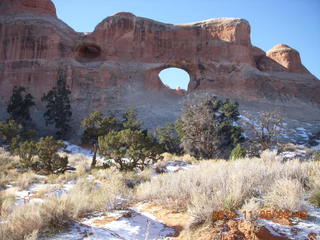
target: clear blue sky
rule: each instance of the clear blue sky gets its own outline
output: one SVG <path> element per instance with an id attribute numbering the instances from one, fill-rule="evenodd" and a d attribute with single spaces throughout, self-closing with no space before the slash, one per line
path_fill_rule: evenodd
<path id="1" fill-rule="evenodd" d="M 279 43 L 284 43 L 294 48 L 299 51 L 304 65 L 316 76 L 320 79 L 320 0 L 196 0 L 91 0 L 52 0 L 55 4 L 57 9 L 58 17 L 64 21 L 78 32 L 92 32 L 97 24 L 107 17 L 121 11 L 131 12 L 138 16 L 150 18 L 158 21 L 175 24 L 193 22 L 220 17 L 236 17 L 243 18 L 249 21 L 251 26 L 251 39 L 253 44 L 266 51 Z M 172 87 L 179 85 L 176 81 L 177 75 L 173 74 L 171 79 L 175 79 L 173 83 Z"/>

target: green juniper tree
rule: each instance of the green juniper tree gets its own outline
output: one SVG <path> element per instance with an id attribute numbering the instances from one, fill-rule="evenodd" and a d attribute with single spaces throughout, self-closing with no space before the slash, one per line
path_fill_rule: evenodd
<path id="1" fill-rule="evenodd" d="M 14 120 L 9 120 L 8 122 L 4 122 L 0 121 L 0 139 L 2 143 L 7 145 L 12 143 L 10 142 L 14 141 L 12 140 L 21 134 L 23 130 L 23 128 L 21 124 L 17 124 Z"/>
<path id="2" fill-rule="evenodd" d="M 33 98 L 31 94 L 27 92 L 25 88 L 21 86 L 14 86 L 10 99 L 9 103 L 7 107 L 7 111 L 10 117 L 11 118 L 8 119 L 13 120 L 17 123 L 23 125 L 25 128 L 32 120 L 30 114 L 30 108 L 34 106 L 35 106 L 35 104 Z"/>
<path id="3" fill-rule="evenodd" d="M 63 172 L 68 169 L 68 156 L 60 156 L 57 152 L 65 148 L 64 143 L 60 140 L 55 140 L 52 136 L 40 138 L 39 142 L 37 143 L 33 141 L 26 141 L 20 144 L 15 150 L 12 154 L 19 156 L 20 166 L 24 168 L 31 168 L 32 170 L 42 172 L 47 174 L 58 173 Z"/>
<path id="4" fill-rule="evenodd" d="M 26 141 L 21 143 L 16 147 L 12 153 L 14 155 L 20 156 L 19 157 L 20 166 L 23 168 L 30 168 L 33 170 L 38 170 L 38 164 L 36 160 L 36 156 L 38 152 L 37 148 L 37 144 L 33 141 Z"/>
<path id="5" fill-rule="evenodd" d="M 140 130 L 125 129 L 115 133 L 109 133 L 108 135 L 99 137 L 99 153 L 106 158 L 109 165 L 115 164 L 120 170 L 131 170 L 138 169 L 142 170 L 148 165 L 156 162 L 161 151 L 158 145 L 151 136 L 146 135 L 144 131 Z"/>
<path id="6" fill-rule="evenodd" d="M 92 112 L 88 118 L 83 119 L 81 123 L 81 127 L 85 129 L 83 134 L 82 137 L 82 143 L 87 144 L 89 144 L 93 146 L 93 152 L 94 152 L 91 165 L 91 168 L 94 168 L 96 164 L 96 156 L 98 149 L 98 137 L 101 136 L 106 135 L 112 132 L 118 131 L 121 127 L 116 118 L 111 116 L 103 116 L 102 113 L 98 112 Z"/>
<path id="7" fill-rule="evenodd" d="M 37 168 L 42 170 L 48 173 L 64 172 L 66 170 L 68 163 L 68 158 L 67 156 L 63 157 L 56 153 L 60 150 L 65 148 L 65 146 L 63 142 L 62 141 L 53 139 L 53 137 L 49 136 L 51 137 L 45 137 L 40 139 L 39 143 L 37 143 L 37 153 L 39 160 L 39 162 Z"/>
<path id="8" fill-rule="evenodd" d="M 8 146 L 7 149 L 12 153 L 23 141 L 35 139 L 36 135 L 35 131 L 31 129 L 25 129 L 21 124 L 17 124 L 14 120 L 10 120 L 6 122 L 4 122 L 0 121 L 0 143 L 2 143 Z"/>
<path id="9" fill-rule="evenodd" d="M 57 130 L 55 135 L 60 139 L 64 139 L 68 133 L 71 129 L 70 123 L 72 115 L 70 100 L 70 96 L 71 92 L 68 87 L 66 83 L 66 75 L 64 71 L 61 71 L 58 76 L 57 83 L 55 87 L 42 97 L 42 101 L 47 102 L 46 109 L 44 116 L 47 125 L 54 125 Z"/>
<path id="10" fill-rule="evenodd" d="M 221 158 L 228 158 L 231 151 L 237 144 L 243 140 L 242 133 L 242 129 L 236 124 L 239 117 L 238 104 L 227 99 L 226 101 L 222 101 L 215 97 L 208 97 L 198 103 L 187 105 L 180 119 L 177 123 L 177 129 L 181 136 L 182 146 L 185 152 L 200 159 Z"/>
<path id="11" fill-rule="evenodd" d="M 135 108 L 131 108 L 123 114 L 123 121 L 118 131 L 111 132 L 103 136 L 98 136 L 99 154 L 105 157 L 108 166 L 115 164 L 120 170 L 130 170 L 139 169 L 143 170 L 146 166 L 157 161 L 159 156 L 163 152 L 157 141 L 152 136 L 148 135 L 148 131 L 140 128 L 144 123 L 137 120 L 137 114 Z"/>
<path id="12" fill-rule="evenodd" d="M 123 118 L 124 120 L 122 124 L 124 129 L 139 130 L 142 128 L 140 127 L 144 124 L 142 122 L 137 120 L 137 110 L 133 107 L 130 108 L 130 109 L 126 111 L 123 115 Z"/>
<path id="13" fill-rule="evenodd" d="M 171 153 L 174 154 L 179 154 L 183 151 L 182 150 L 180 146 L 181 142 L 181 139 L 176 129 L 176 125 L 173 123 L 167 123 L 164 127 L 160 127 L 156 129 L 155 133 L 158 139 L 159 143 L 165 152 Z"/>

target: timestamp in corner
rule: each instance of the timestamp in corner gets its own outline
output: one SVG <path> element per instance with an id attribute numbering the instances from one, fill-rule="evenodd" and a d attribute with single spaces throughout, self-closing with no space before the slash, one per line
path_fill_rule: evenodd
<path id="1" fill-rule="evenodd" d="M 247 220 L 256 219 L 279 219 L 298 218 L 305 219 L 309 217 L 308 213 L 305 211 L 300 211 L 278 210 L 259 210 L 255 211 L 251 210 L 233 211 L 225 210 L 217 210 L 219 211 L 214 210 L 212 213 L 212 220 L 214 221 L 218 220 L 241 219 Z"/>

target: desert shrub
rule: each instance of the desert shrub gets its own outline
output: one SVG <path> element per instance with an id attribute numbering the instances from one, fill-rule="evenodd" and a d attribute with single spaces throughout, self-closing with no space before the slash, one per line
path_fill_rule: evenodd
<path id="1" fill-rule="evenodd" d="M 313 153 L 312 159 L 315 161 L 319 161 L 320 163 L 320 150 L 316 151 Z"/>
<path id="2" fill-rule="evenodd" d="M 269 206 L 275 209 L 294 211 L 302 210 L 303 206 L 302 204 L 303 200 L 303 188 L 300 182 L 296 179 L 290 179 L 282 178 L 284 179 L 279 179 L 274 182 L 272 186 L 270 191 L 268 192 L 264 198 L 266 202 L 267 206 Z"/>
<path id="3" fill-rule="evenodd" d="M 93 146 L 93 152 L 94 152 L 91 165 L 92 168 L 96 166 L 96 157 L 98 149 L 98 138 L 99 136 L 103 136 L 115 131 L 118 131 L 121 127 L 118 121 L 115 117 L 107 116 L 103 116 L 102 113 L 98 112 L 92 112 L 88 118 L 83 119 L 81 123 L 81 127 L 85 129 L 83 134 L 82 137 L 82 143 L 87 144 L 89 144 Z"/>
<path id="4" fill-rule="evenodd" d="M 16 177 L 21 174 L 18 173 L 16 168 L 19 166 L 19 161 L 18 157 L 16 157 L 12 156 L 9 152 L 5 151 L 3 147 L 2 149 L 0 146 L 0 170 L 1 168 L 0 175 L 0 189 L 11 182 L 16 180 Z M 1 190 L 0 192 L 1 194 Z"/>
<path id="5" fill-rule="evenodd" d="M 181 139 L 179 135 L 176 130 L 175 124 L 173 123 L 167 123 L 164 127 L 160 127 L 156 129 L 155 133 L 157 138 L 158 138 L 159 143 L 165 152 L 167 152 L 173 154 L 181 154 L 182 150 L 180 146 L 181 142 Z"/>
<path id="6" fill-rule="evenodd" d="M 101 211 L 115 209 L 122 209 L 127 206 L 128 200 L 120 200 L 123 199 L 130 199 L 130 193 L 127 188 L 122 178 L 115 174 L 115 176 L 108 176 L 108 181 L 105 181 L 98 183 L 94 181 L 89 181 L 86 179 L 82 179 L 78 180 L 76 184 L 69 193 L 65 194 L 61 197 L 61 201 L 65 203 L 70 206 L 69 210 L 72 217 L 75 219 L 93 211 Z M 104 174 L 108 174 L 108 172 L 104 171 Z"/>
<path id="7" fill-rule="evenodd" d="M 54 138 L 50 136 L 51 137 L 45 137 L 40 139 L 39 143 L 37 145 L 37 153 L 39 160 L 39 164 L 38 162 L 37 167 L 39 170 L 43 170 L 47 173 L 59 172 L 63 172 L 66 168 L 68 164 L 68 158 L 67 156 L 63 157 L 60 156 L 57 152 L 62 149 L 66 147 L 65 146 L 63 142 L 59 140 L 55 140 Z"/>
<path id="8" fill-rule="evenodd" d="M 30 185 L 39 181 L 39 180 L 36 174 L 35 173 L 30 171 L 31 172 L 20 173 L 16 179 L 15 180 L 16 186 L 20 187 L 21 189 L 25 189 L 30 186 Z"/>
<path id="9" fill-rule="evenodd" d="M 10 211 L 15 204 L 16 200 L 16 195 L 9 191 L 2 191 L 4 190 L 0 191 L 0 216 L 6 216 L 11 213 L 10 212 Z M 1 229 L 1 225 L 0 227 Z"/>
<path id="10" fill-rule="evenodd" d="M 105 136 L 99 137 L 99 154 L 106 158 L 106 163 L 110 166 L 115 165 L 121 170 L 131 170 L 138 169 L 142 170 L 148 165 L 153 163 L 157 161 L 158 156 L 161 152 L 159 147 L 155 141 L 151 137 L 147 135 L 145 131 L 139 130 L 126 129 L 115 133 L 110 133 Z"/>
<path id="11" fill-rule="evenodd" d="M 191 216 L 191 224 L 194 225 L 207 221 L 211 221 L 211 214 L 213 210 L 238 210 L 249 204 L 252 199 L 261 199 L 261 202 L 257 202 L 255 206 L 263 207 L 265 204 L 292 209 L 301 207 L 300 202 L 304 195 L 303 194 L 302 186 L 306 186 L 306 190 L 310 188 L 305 185 L 310 181 L 315 182 L 319 179 L 319 171 L 313 162 L 306 162 L 302 163 L 297 160 L 292 160 L 285 162 L 278 161 L 274 158 L 269 157 L 268 160 L 256 158 L 236 160 L 232 161 L 214 160 L 202 162 L 187 171 L 182 171 L 175 173 L 165 173 L 152 178 L 149 182 L 143 183 L 137 187 L 137 198 L 141 200 L 152 201 L 158 201 L 176 206 L 180 208 L 186 208 Z M 281 192 L 281 186 L 286 188 Z M 288 199 L 282 199 L 287 197 L 288 195 Z"/>
<path id="12" fill-rule="evenodd" d="M 38 230 L 34 230 L 31 234 L 27 235 L 24 240 L 38 240 Z"/>
<path id="13" fill-rule="evenodd" d="M 30 108 L 34 106 L 35 104 L 32 95 L 28 93 L 27 92 L 25 88 L 21 86 L 14 86 L 7 109 L 7 111 L 10 117 L 9 119 L 14 120 L 15 122 L 24 126 L 31 123 Z"/>
<path id="14" fill-rule="evenodd" d="M 7 151 L 5 151 L 5 149 L 0 147 L 0 169 L 1 169 L 0 173 L 4 173 L 6 171 L 10 169 L 15 169 L 15 166 L 16 168 L 18 162 L 18 158 L 12 155 Z"/>
<path id="15" fill-rule="evenodd" d="M 85 172 L 89 171 L 91 169 L 92 159 L 91 157 L 86 156 L 82 154 L 73 154 L 75 153 L 70 154 L 64 153 L 65 154 L 68 156 L 68 161 L 70 166 L 77 168 L 75 169 L 82 171 L 79 169 L 85 170 Z"/>
<path id="16" fill-rule="evenodd" d="M 242 214 L 245 210 L 246 213 L 249 212 L 249 217 L 253 217 L 251 218 L 255 219 L 259 217 L 259 211 L 263 206 L 263 200 L 258 198 L 253 197 L 250 199 L 246 200 L 241 209 Z M 251 214 L 250 212 L 251 210 Z"/>
<path id="17" fill-rule="evenodd" d="M 310 202 L 311 203 L 319 207 L 320 207 L 320 187 L 317 187 L 319 188 L 313 190 L 312 192 L 309 200 Z"/>
<path id="18" fill-rule="evenodd" d="M 20 240 L 28 237 L 36 231 L 48 229 L 61 228 L 65 228 L 69 223 L 70 218 L 69 213 L 68 207 L 57 198 L 48 198 L 44 203 L 40 204 L 33 203 L 15 207 L 11 213 L 3 219 L 1 219 L 3 222 L 0 229 L 0 239 L 13 240 Z"/>
<path id="19" fill-rule="evenodd" d="M 238 145 L 231 151 L 230 155 L 230 159 L 233 160 L 244 158 L 246 155 L 246 150 L 243 148 L 242 148 L 240 144 L 236 144 Z"/>
<path id="20" fill-rule="evenodd" d="M 14 120 L 10 120 L 7 122 L 1 122 L 0 120 L 0 144 L 1 142 L 6 145 L 7 145 L 7 150 L 8 150 L 12 153 L 16 150 L 23 141 L 31 140 L 36 138 L 36 133 L 34 130 L 25 128 L 20 124 L 17 124 Z"/>
<path id="21" fill-rule="evenodd" d="M 68 163 L 68 156 L 60 156 L 57 152 L 65 147 L 63 142 L 59 140 L 56 140 L 52 137 L 45 137 L 40 139 L 38 143 L 31 141 L 27 141 L 20 144 L 13 153 L 19 157 L 20 161 L 20 166 L 24 168 L 30 168 L 36 171 L 42 171 L 48 174 L 53 173 L 63 172 L 66 170 Z"/>
<path id="22" fill-rule="evenodd" d="M 36 156 L 38 152 L 36 143 L 32 141 L 26 141 L 20 144 L 20 146 L 16 147 L 15 146 L 14 154 L 18 156 L 19 156 L 20 164 L 21 167 L 24 168 L 30 168 L 35 170 L 37 169 L 37 165 Z"/>
<path id="23" fill-rule="evenodd" d="M 190 104 L 186 106 L 181 118 L 178 122 L 178 131 L 182 138 L 182 145 L 185 152 L 200 159 L 221 158 L 227 158 L 235 145 L 243 140 L 241 128 L 236 123 L 239 117 L 238 104 L 229 100 L 224 101 L 224 102 L 215 97 L 209 97 L 195 104 Z"/>
<path id="24" fill-rule="evenodd" d="M 152 169 L 145 169 L 145 170 L 138 173 L 133 171 L 129 172 L 125 172 L 123 175 L 123 180 L 127 187 L 132 189 L 136 186 L 151 179 Z"/>
<path id="25" fill-rule="evenodd" d="M 189 164 L 194 164 L 198 163 L 198 160 L 194 157 L 188 154 L 181 155 L 177 155 L 168 153 L 162 153 L 163 161 L 167 162 L 170 161 L 181 161 L 185 162 Z"/>
<path id="26" fill-rule="evenodd" d="M 63 194 L 59 197 L 49 196 L 43 198 L 43 203 L 28 203 L 22 206 L 16 206 L 9 212 L 11 214 L 1 215 L 0 220 L 0 239 L 13 240 L 21 240 L 37 231 L 41 237 L 42 232 L 51 231 L 49 232 L 58 231 L 68 226 L 72 220 L 77 220 L 78 218 L 94 211 L 101 211 L 115 209 L 122 209 L 126 207 L 129 202 L 123 199 L 131 199 L 131 193 L 126 187 L 122 175 L 119 171 L 107 169 L 108 170 L 98 170 L 94 172 L 95 176 L 98 181 L 82 178 L 78 179 L 75 185 L 70 191 Z M 0 196 L 0 204 L 1 202 L 1 194 Z"/>
<path id="27" fill-rule="evenodd" d="M 5 122 L 0 121 L 0 137 L 1 141 L 5 144 L 10 144 L 14 138 L 18 136 L 22 132 L 23 128 L 22 125 L 17 124 L 14 120 L 9 120 L 11 121 Z"/>

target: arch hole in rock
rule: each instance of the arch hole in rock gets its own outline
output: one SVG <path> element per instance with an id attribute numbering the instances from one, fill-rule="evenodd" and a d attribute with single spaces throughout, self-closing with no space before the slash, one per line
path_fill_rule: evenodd
<path id="1" fill-rule="evenodd" d="M 87 60 L 98 58 L 101 54 L 101 48 L 98 46 L 94 44 L 83 44 L 79 46 L 77 50 L 78 54 L 78 58 L 79 57 L 82 59 L 89 59 Z"/>
<path id="2" fill-rule="evenodd" d="M 172 67 L 162 70 L 159 74 L 159 76 L 161 80 L 165 85 L 171 89 L 183 90 L 187 91 L 190 80 L 190 76 L 188 72 L 182 69 L 173 67 Z"/>

